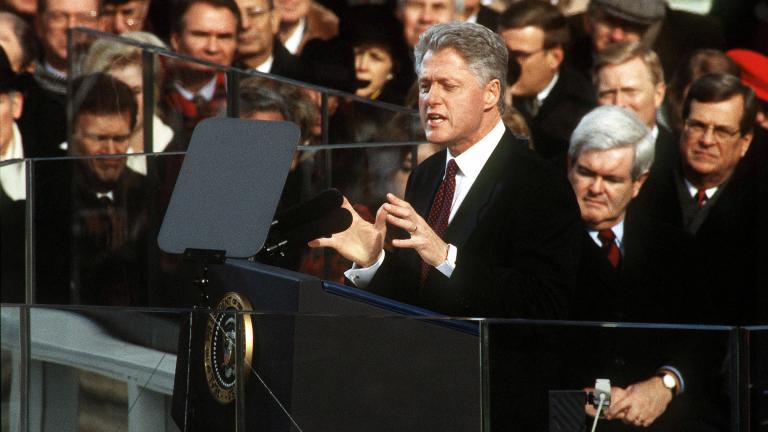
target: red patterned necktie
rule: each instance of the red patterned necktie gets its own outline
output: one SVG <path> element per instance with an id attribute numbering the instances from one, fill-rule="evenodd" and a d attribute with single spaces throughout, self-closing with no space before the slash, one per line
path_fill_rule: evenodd
<path id="1" fill-rule="evenodd" d="M 428 216 L 427 221 L 430 226 L 437 235 L 442 238 L 444 232 L 447 227 L 456 185 L 455 178 L 458 168 L 454 159 L 451 159 L 447 165 L 445 176 L 439 187 L 434 199 Z M 430 267 L 427 263 L 422 262 L 421 275 L 421 285 L 423 285 Z"/>
<path id="2" fill-rule="evenodd" d="M 698 189 L 696 194 L 697 208 L 702 208 L 705 203 L 708 199 L 708 197 L 706 193 L 706 190 L 702 189 Z"/>
<path id="3" fill-rule="evenodd" d="M 602 244 L 602 249 L 605 254 L 607 258 L 614 268 L 618 268 L 620 261 L 621 255 L 618 247 L 615 241 L 615 235 L 611 229 L 606 229 L 598 231 L 598 238 Z"/>

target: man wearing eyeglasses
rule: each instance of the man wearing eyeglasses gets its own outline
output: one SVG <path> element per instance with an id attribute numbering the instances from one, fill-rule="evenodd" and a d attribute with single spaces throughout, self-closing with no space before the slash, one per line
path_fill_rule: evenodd
<path id="1" fill-rule="evenodd" d="M 254 69 L 264 73 L 269 73 L 291 78 L 298 78 L 298 59 L 286 49 L 277 37 L 280 23 L 280 11 L 274 7 L 274 0 L 236 0 L 241 13 L 241 28 L 238 41 L 236 66 L 248 69 Z"/>
<path id="2" fill-rule="evenodd" d="M 680 226 L 695 237 L 698 247 L 707 258 L 699 267 L 691 270 L 707 276 L 710 287 L 696 290 L 701 294 L 708 291 L 712 298 L 711 320 L 720 324 L 737 324 L 754 323 L 757 316 L 764 316 L 768 303 L 756 301 L 761 294 L 757 279 L 758 269 L 766 264 L 758 259 L 768 245 L 759 240 L 759 233 L 764 232 L 768 217 L 765 213 L 766 193 L 761 184 L 761 177 L 746 169 L 741 161 L 751 144 L 757 106 L 754 91 L 742 84 L 737 77 L 725 74 L 708 74 L 692 83 L 683 106 L 684 127 L 680 141 L 680 165 L 657 179 L 649 179 L 647 186 L 649 190 L 640 208 L 651 212 L 654 216 Z"/>
<path id="3" fill-rule="evenodd" d="M 565 155 L 570 137 L 580 118 L 595 106 L 595 99 L 589 82 L 564 62 L 564 51 L 569 39 L 569 32 L 565 18 L 556 7 L 539 0 L 525 0 L 512 5 L 500 16 L 498 32 L 504 40 L 508 50 L 510 62 L 516 61 L 520 66 L 520 76 L 517 81 L 506 89 L 506 102 L 511 103 L 522 113 L 531 129 L 533 145 L 537 153 L 547 158 Z"/>
<path id="4" fill-rule="evenodd" d="M 66 140 L 66 104 L 68 56 L 67 45 L 67 30 L 75 27 L 98 28 L 100 1 L 96 0 L 39 0 L 37 12 L 34 21 L 35 31 L 39 39 L 43 54 L 37 61 L 34 70 L 34 77 L 27 89 L 24 109 L 19 125 L 25 144 L 34 149 L 34 153 L 42 157 L 59 156 L 65 155 L 65 150 L 62 145 Z M 40 127 L 40 122 L 44 119 L 47 127 Z M 75 40 L 76 44 L 82 40 Z"/>
<path id="5" fill-rule="evenodd" d="M 143 30 L 147 14 L 149 0 L 103 0 L 103 10 L 101 16 L 102 31 L 120 34 L 127 32 Z"/>
<path id="6" fill-rule="evenodd" d="M 106 74 L 98 73 L 79 77 L 73 81 L 74 113 L 72 139 L 69 145 L 71 153 L 81 159 L 38 164 L 36 171 L 35 194 L 41 210 L 36 212 L 37 300 L 42 303 L 66 303 L 122 306 L 146 304 L 146 201 L 147 185 L 144 177 L 127 167 L 125 157 L 131 132 L 136 121 L 137 105 L 132 92 L 126 84 Z"/>

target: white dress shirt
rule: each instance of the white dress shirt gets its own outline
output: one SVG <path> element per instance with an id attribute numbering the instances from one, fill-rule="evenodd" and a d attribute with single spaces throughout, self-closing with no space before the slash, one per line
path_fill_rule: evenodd
<path id="1" fill-rule="evenodd" d="M 292 36 L 288 37 L 284 44 L 285 48 L 292 54 L 296 55 L 298 51 L 300 45 L 306 28 L 306 17 L 301 18 L 298 26 L 291 35 Z"/>

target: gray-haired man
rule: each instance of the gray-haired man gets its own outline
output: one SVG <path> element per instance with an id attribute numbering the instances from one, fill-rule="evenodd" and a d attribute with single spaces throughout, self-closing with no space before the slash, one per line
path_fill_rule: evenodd
<path id="1" fill-rule="evenodd" d="M 654 141 L 650 129 L 629 109 L 608 105 L 594 109 L 583 118 L 573 133 L 568 154 L 568 176 L 580 207 L 582 219 L 589 235 L 585 237 L 575 307 L 575 319 L 594 321 L 653 322 L 690 322 L 699 317 L 692 316 L 696 299 L 682 289 L 695 284 L 686 272 L 694 261 L 689 255 L 688 238 L 683 231 L 672 226 L 635 215 L 629 207 L 630 202 L 636 197 L 648 176 L 654 157 Z M 655 423 L 685 386 L 682 370 L 688 371 L 693 363 L 690 355 L 654 332 L 639 332 L 631 342 L 612 333 L 589 342 L 596 345 L 597 358 L 589 358 L 582 372 L 587 376 L 579 385 L 586 385 L 598 378 L 610 378 L 613 385 L 611 405 L 604 413 L 607 420 L 620 420 L 633 426 L 646 427 Z"/>
<path id="2" fill-rule="evenodd" d="M 578 259 L 581 231 L 576 203 L 565 179 L 529 150 L 526 143 L 508 132 L 501 121 L 507 66 L 507 49 L 500 37 L 483 26 L 466 22 L 435 25 L 424 33 L 415 49 L 416 71 L 418 76 L 420 117 L 428 142 L 446 147 L 416 167 L 409 179 L 404 201 L 389 193 L 372 226 L 355 215 L 351 228 L 330 238 L 314 240 L 310 245 L 316 247 L 332 247 L 356 264 L 346 275 L 355 285 L 392 298 L 456 316 L 491 316 L 557 318 L 566 317 L 570 309 L 571 286 Z M 387 222 L 403 235 L 393 241 L 394 250 L 384 253 L 383 246 Z"/>

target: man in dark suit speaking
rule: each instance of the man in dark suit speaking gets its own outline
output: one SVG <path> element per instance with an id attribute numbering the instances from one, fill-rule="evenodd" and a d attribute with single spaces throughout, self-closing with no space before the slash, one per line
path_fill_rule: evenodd
<path id="1" fill-rule="evenodd" d="M 345 274 L 357 286 L 388 297 L 451 315 L 562 318 L 569 314 L 572 283 L 578 263 L 581 225 L 577 205 L 566 178 L 529 150 L 526 142 L 512 135 L 503 125 L 501 117 L 504 108 L 502 92 L 506 87 L 507 49 L 500 37 L 482 26 L 469 23 L 448 23 L 434 26 L 423 34 L 415 49 L 415 61 L 418 78 L 420 118 L 428 141 L 446 147 L 415 168 L 408 181 L 404 201 L 388 193 L 388 201 L 379 209 L 374 225 L 365 222 L 345 203 L 353 214 L 353 224 L 347 231 L 310 242 L 312 247 L 331 247 L 356 264 Z M 385 253 L 383 248 L 387 224 L 405 232 L 391 243 L 395 250 Z"/>

